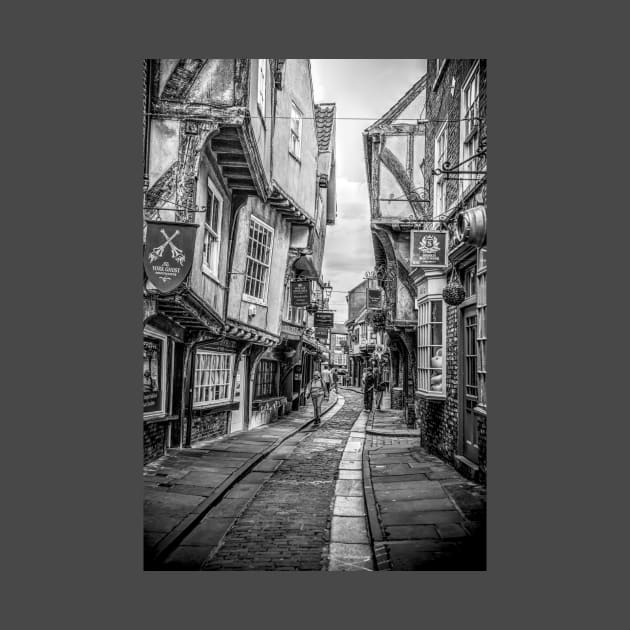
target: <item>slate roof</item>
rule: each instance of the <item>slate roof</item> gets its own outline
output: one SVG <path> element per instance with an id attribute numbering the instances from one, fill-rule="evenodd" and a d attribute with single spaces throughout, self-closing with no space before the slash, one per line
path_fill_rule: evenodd
<path id="1" fill-rule="evenodd" d="M 334 131 L 336 104 L 332 103 L 323 103 L 321 104 L 315 104 L 314 108 L 316 133 L 319 152 L 332 151 L 331 140 Z"/>

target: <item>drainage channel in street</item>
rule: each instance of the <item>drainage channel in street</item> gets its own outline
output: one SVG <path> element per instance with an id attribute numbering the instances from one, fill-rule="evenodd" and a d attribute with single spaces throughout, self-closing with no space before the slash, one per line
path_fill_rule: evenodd
<path id="1" fill-rule="evenodd" d="M 368 531 L 363 486 L 362 455 L 365 439 L 365 432 L 368 414 L 362 411 L 352 428 L 339 467 L 338 479 L 335 490 L 328 557 L 328 571 L 374 571 L 374 564 L 371 541 Z"/>

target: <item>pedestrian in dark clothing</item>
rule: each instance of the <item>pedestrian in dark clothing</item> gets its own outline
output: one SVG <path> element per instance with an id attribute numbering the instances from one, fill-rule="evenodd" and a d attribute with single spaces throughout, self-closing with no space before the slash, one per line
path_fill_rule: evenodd
<path id="1" fill-rule="evenodd" d="M 365 411 L 372 411 L 373 403 L 373 397 L 375 381 L 371 368 L 367 368 L 363 376 L 364 407 Z"/>
<path id="2" fill-rule="evenodd" d="M 339 379 L 338 368 L 334 367 L 332 371 L 332 381 L 335 392 L 338 393 L 338 383 Z"/>

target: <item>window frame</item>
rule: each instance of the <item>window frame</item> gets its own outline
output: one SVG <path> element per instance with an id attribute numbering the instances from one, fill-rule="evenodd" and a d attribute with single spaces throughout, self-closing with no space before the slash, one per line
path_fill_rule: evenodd
<path id="1" fill-rule="evenodd" d="M 243 292 L 243 300 L 260 305 L 267 305 L 268 292 L 274 246 L 274 235 L 275 231 L 273 227 L 267 224 L 253 215 L 250 216 L 249 229 L 247 239 L 247 244 Z M 250 249 L 253 251 L 254 247 L 250 248 L 251 234 L 252 228 L 252 223 L 257 224 L 259 229 L 266 230 L 269 234 L 269 260 L 268 264 L 261 261 L 250 255 Z M 247 292 L 248 281 L 251 281 L 251 287 L 255 283 L 261 282 L 261 279 L 249 275 L 250 261 L 255 265 L 263 266 L 266 271 L 263 284 L 262 297 L 254 296 Z"/>
<path id="2" fill-rule="evenodd" d="M 460 137 L 459 156 L 460 166 L 459 171 L 469 172 L 478 170 L 479 158 L 463 163 L 467 159 L 476 153 L 479 147 L 480 133 L 479 122 L 473 119 L 479 118 L 480 109 L 480 63 L 478 60 L 471 69 L 462 86 L 460 100 Z M 469 181 L 460 179 L 459 186 L 461 195 L 468 189 L 478 183 L 479 177 L 471 175 Z M 468 90 L 475 85 L 476 94 L 469 105 Z M 469 112 L 473 116 L 468 117 Z"/>
<path id="3" fill-rule="evenodd" d="M 266 108 L 267 70 L 267 59 L 258 59 L 258 70 L 257 75 L 258 79 L 257 88 L 257 105 L 264 123 Z"/>
<path id="4" fill-rule="evenodd" d="M 206 408 L 232 401 L 233 389 L 233 374 L 235 354 L 230 352 L 201 349 L 197 349 L 194 356 L 193 379 L 193 409 L 197 409 Z M 226 387 L 226 396 L 219 398 L 215 398 L 203 400 L 196 400 L 198 391 L 207 388 L 208 395 L 213 387 Z M 228 367 L 223 366 L 212 367 L 212 357 L 229 357 Z M 212 371 L 219 372 L 227 377 L 226 382 L 212 382 L 210 375 Z M 209 366 L 201 368 L 198 365 L 198 358 L 203 357 L 209 357 Z M 198 382 L 198 372 L 208 372 L 207 383 Z"/>
<path id="5" fill-rule="evenodd" d="M 153 340 L 158 341 L 161 345 L 161 362 L 159 374 L 161 380 L 160 405 L 160 409 L 143 413 L 143 419 L 147 420 L 167 415 L 166 406 L 167 372 L 168 337 L 155 329 L 150 327 L 145 327 L 143 333 L 143 338 L 148 337 Z"/>
<path id="6" fill-rule="evenodd" d="M 418 316 L 417 323 L 417 387 L 420 394 L 425 397 L 441 399 L 446 399 L 446 361 L 447 319 L 447 306 L 440 293 L 427 292 L 417 299 Z M 432 343 L 432 327 L 437 325 L 441 326 L 440 333 L 440 343 Z M 430 379 L 437 376 L 439 373 L 441 377 L 440 390 L 434 389 Z M 440 303 L 440 319 L 434 319 L 432 303 Z M 437 358 L 437 350 L 441 350 L 442 366 L 438 367 L 432 366 L 432 362 Z"/>
<path id="7" fill-rule="evenodd" d="M 204 216 L 202 250 L 202 271 L 218 281 L 221 239 L 221 231 L 223 203 L 223 199 L 214 185 L 210 177 L 208 175 L 206 189 L 207 193 L 206 204 L 206 212 Z M 214 208 L 214 201 L 218 202 L 216 221 L 216 232 L 208 220 L 208 211 L 210 204 Z M 208 238 L 212 239 L 213 244 L 212 265 L 208 264 L 206 250 L 206 241 Z M 211 214 L 214 211 L 210 210 Z"/>
<path id="8" fill-rule="evenodd" d="M 291 109 L 289 133 L 289 152 L 296 160 L 301 161 L 301 145 L 303 122 L 303 113 L 293 100 L 291 103 Z M 298 133 L 294 133 L 293 124 L 296 119 L 299 123 Z M 293 140 L 295 136 L 297 139 L 297 153 L 293 147 L 294 143 Z M 294 111 L 298 115 L 294 117 Z"/>
<path id="9" fill-rule="evenodd" d="M 447 198 L 447 182 L 445 173 L 440 175 L 434 175 L 433 187 L 434 191 L 433 217 L 436 217 L 446 212 L 448 207 Z M 439 128 L 434 140 L 434 169 L 441 168 L 442 164 L 448 160 L 448 120 Z M 441 165 L 438 160 L 438 144 L 443 137 L 444 142 L 443 159 Z M 443 206 L 438 212 L 438 190 L 443 191 Z"/>
<path id="10" fill-rule="evenodd" d="M 478 397 L 477 408 L 484 410 L 487 408 L 487 247 L 478 249 L 477 268 L 477 360 Z"/>
<path id="11" fill-rule="evenodd" d="M 278 362 L 270 359 L 262 359 L 257 363 L 253 387 L 253 396 L 252 400 L 262 400 L 277 397 L 278 393 L 278 375 L 279 373 Z M 266 379 L 261 383 L 259 379 L 262 374 Z M 261 385 L 264 387 L 265 391 L 260 392 Z M 266 388 L 270 386 L 271 390 L 268 394 Z M 265 370 L 269 366 L 273 368 L 270 370 Z M 272 378 L 268 378 L 270 374 Z"/>

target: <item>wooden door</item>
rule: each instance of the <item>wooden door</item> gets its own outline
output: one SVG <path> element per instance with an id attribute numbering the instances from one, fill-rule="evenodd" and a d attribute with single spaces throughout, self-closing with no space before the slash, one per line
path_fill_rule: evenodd
<path id="1" fill-rule="evenodd" d="M 477 360 L 477 342 L 476 338 L 477 328 L 477 315 L 476 304 L 462 309 L 462 349 L 461 360 L 462 390 L 462 398 L 463 454 L 467 459 L 476 464 L 478 463 L 478 439 L 477 420 L 474 410 L 478 401 Z"/>

